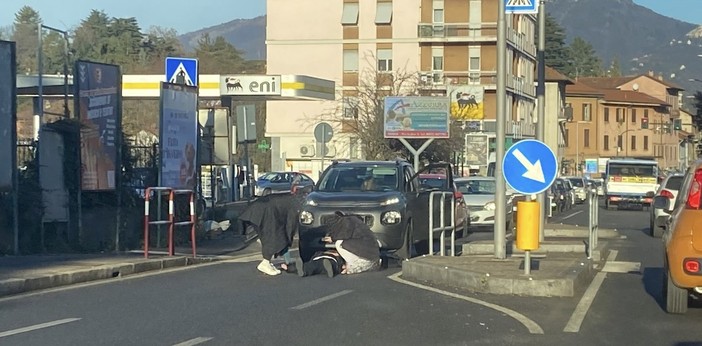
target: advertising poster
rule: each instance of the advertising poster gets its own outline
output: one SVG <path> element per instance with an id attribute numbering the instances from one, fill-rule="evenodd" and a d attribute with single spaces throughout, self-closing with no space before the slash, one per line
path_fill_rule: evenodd
<path id="1" fill-rule="evenodd" d="M 6 163 L 0 166 L 0 191 L 12 191 L 13 185 L 13 172 L 17 169 L 17 165 L 15 156 L 16 150 L 16 99 L 15 95 L 16 89 L 15 42 L 0 41 L 0 162 Z"/>
<path id="2" fill-rule="evenodd" d="M 594 174 L 598 173 L 598 160 L 596 159 L 585 159 L 584 173 L 589 174 Z"/>
<path id="3" fill-rule="evenodd" d="M 464 158 L 467 165 L 487 165 L 488 151 L 488 137 L 483 134 L 471 134 L 466 136 L 465 144 L 466 144 L 465 154 Z"/>
<path id="4" fill-rule="evenodd" d="M 484 117 L 484 90 L 482 86 L 478 85 L 462 85 L 458 86 L 450 86 L 449 91 L 451 118 L 455 120 L 482 120 Z"/>
<path id="5" fill-rule="evenodd" d="M 76 108 L 81 124 L 81 182 L 83 191 L 103 191 L 114 190 L 116 186 L 115 174 L 118 164 L 118 145 L 121 134 L 121 74 L 119 66 L 85 61 L 77 61 L 75 67 L 77 78 L 75 82 L 75 95 L 78 95 Z"/>
<path id="6" fill-rule="evenodd" d="M 384 134 L 385 138 L 449 138 L 449 99 L 444 97 L 386 97 L 384 100 Z"/>
<path id="7" fill-rule="evenodd" d="M 198 120 L 198 88 L 189 86 L 166 83 L 162 83 L 160 101 L 160 134 L 159 138 L 160 154 L 160 186 L 182 189 L 188 189 L 192 190 L 197 186 Z"/>

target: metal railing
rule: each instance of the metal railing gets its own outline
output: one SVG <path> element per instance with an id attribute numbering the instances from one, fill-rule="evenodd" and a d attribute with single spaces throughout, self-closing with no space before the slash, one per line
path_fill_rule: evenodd
<path id="1" fill-rule="evenodd" d="M 593 251 L 597 246 L 598 241 L 599 221 L 599 198 L 596 188 L 589 188 L 588 191 L 589 219 L 588 227 L 589 231 L 589 235 L 587 251 L 587 258 L 591 260 Z"/>
<path id="2" fill-rule="evenodd" d="M 144 213 L 144 257 L 148 259 L 149 253 L 149 234 L 151 225 L 168 225 L 168 252 L 169 256 L 174 256 L 175 252 L 174 237 L 175 227 L 180 226 L 189 225 L 192 250 L 193 257 L 196 257 L 196 219 L 194 197 L 194 192 L 191 190 L 180 190 L 167 187 L 148 187 L 145 192 Z M 168 218 L 163 220 L 150 221 L 150 200 L 152 192 L 160 199 L 164 195 L 168 194 Z M 189 195 L 189 203 L 190 217 L 188 221 L 176 221 L 175 208 L 175 195 Z"/>
<path id="3" fill-rule="evenodd" d="M 440 232 L 440 256 L 444 256 L 446 231 L 451 231 L 451 247 L 450 256 L 455 256 L 455 233 L 456 229 L 455 220 L 455 211 L 456 205 L 453 192 L 447 191 L 435 191 L 430 193 L 429 198 L 429 251 L 429 255 L 433 255 L 433 240 L 435 232 Z M 435 200 L 439 200 L 439 217 L 440 219 L 438 227 L 434 224 L 435 218 L 434 212 Z M 450 201 L 450 217 L 448 226 L 446 223 L 446 213 L 447 197 Z"/>

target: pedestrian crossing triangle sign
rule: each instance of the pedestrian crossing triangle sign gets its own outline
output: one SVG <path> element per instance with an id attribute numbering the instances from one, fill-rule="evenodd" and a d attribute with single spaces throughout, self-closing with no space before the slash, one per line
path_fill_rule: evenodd
<path id="1" fill-rule="evenodd" d="M 167 57 L 165 63 L 165 72 L 166 80 L 171 83 L 193 86 L 197 86 L 198 82 L 198 63 L 197 59 L 187 58 L 181 58 Z"/>
<path id="2" fill-rule="evenodd" d="M 538 13 L 537 0 L 505 0 L 505 9 L 506 13 L 517 14 L 534 14 Z"/>

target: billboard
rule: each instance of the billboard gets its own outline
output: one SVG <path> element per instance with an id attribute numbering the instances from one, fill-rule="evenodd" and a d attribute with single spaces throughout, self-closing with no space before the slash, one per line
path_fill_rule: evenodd
<path id="1" fill-rule="evenodd" d="M 384 98 L 384 138 L 449 138 L 449 99 L 445 97 L 397 97 L 393 96 Z"/>
<path id="2" fill-rule="evenodd" d="M 465 164 L 470 165 L 487 165 L 488 153 L 488 136 L 484 134 L 467 134 L 465 138 L 465 154 L 464 156 Z"/>
<path id="3" fill-rule="evenodd" d="M 159 186 L 181 189 L 195 189 L 197 180 L 198 150 L 198 88 L 194 87 L 162 82 L 160 95 L 160 111 L 159 144 L 160 153 Z"/>
<path id="4" fill-rule="evenodd" d="M 116 186 L 116 174 L 119 163 L 119 145 L 121 134 L 121 74 L 119 66 L 85 61 L 77 61 L 75 67 L 78 79 L 74 79 L 76 100 L 76 111 L 81 123 L 81 185 L 83 191 L 103 191 L 114 190 Z"/>
<path id="5" fill-rule="evenodd" d="M 450 106 L 451 114 L 451 118 L 455 120 L 482 120 L 484 117 L 484 88 L 480 85 L 452 85 L 449 89 Z"/>
<path id="6" fill-rule="evenodd" d="M 14 173 L 17 168 L 16 155 L 16 59 L 15 42 L 0 41 L 0 162 L 6 163 L 0 166 L 0 192 L 8 192 L 13 190 L 13 180 Z"/>

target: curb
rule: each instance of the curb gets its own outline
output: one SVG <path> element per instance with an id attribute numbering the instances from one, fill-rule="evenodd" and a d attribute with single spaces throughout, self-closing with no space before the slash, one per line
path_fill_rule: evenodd
<path id="1" fill-rule="evenodd" d="M 586 245 L 583 240 L 571 240 L 573 241 L 544 242 L 539 245 L 539 249 L 531 252 L 533 254 L 564 253 L 573 253 L 586 254 Z M 478 241 L 476 242 L 466 243 L 462 245 L 462 256 L 479 255 L 490 255 L 494 254 L 494 241 Z M 607 241 L 600 240 L 598 246 L 593 250 L 592 259 L 597 262 L 601 261 L 606 258 L 609 251 L 609 245 Z M 508 240 L 506 244 L 507 255 L 524 254 L 524 251 L 518 249 L 512 240 Z"/>
<path id="2" fill-rule="evenodd" d="M 218 261 L 219 259 L 215 257 L 198 258 L 186 257 L 169 257 L 169 258 L 146 260 L 134 263 L 119 263 L 97 266 L 78 270 L 27 278 L 13 278 L 0 281 L 0 297 L 4 297 L 32 291 L 40 290 L 88 282 L 108 279 L 132 275 L 150 271 L 164 270 L 170 268 L 187 266 Z"/>

